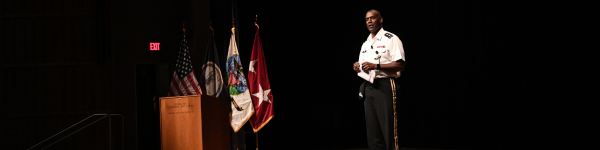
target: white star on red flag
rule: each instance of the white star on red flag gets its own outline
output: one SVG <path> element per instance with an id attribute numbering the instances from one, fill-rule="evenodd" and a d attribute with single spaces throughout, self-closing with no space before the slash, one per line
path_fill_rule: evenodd
<path id="1" fill-rule="evenodd" d="M 256 62 L 256 60 L 252 60 L 251 62 L 250 60 L 250 64 L 249 71 L 255 73 L 256 73 L 255 68 L 254 70 L 254 65 Z"/>
<path id="2" fill-rule="evenodd" d="M 260 84 L 259 85 L 258 93 L 251 94 L 254 96 L 258 98 L 259 98 L 259 103 L 258 107 L 260 107 L 260 105 L 261 105 L 263 101 L 271 103 L 270 98 L 269 100 L 268 94 L 270 93 L 271 89 L 264 90 Z"/>

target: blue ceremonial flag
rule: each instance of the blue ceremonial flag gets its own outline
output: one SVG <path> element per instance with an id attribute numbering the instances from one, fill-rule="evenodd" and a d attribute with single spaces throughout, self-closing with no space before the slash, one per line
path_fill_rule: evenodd
<path id="1" fill-rule="evenodd" d="M 218 97 L 222 90 L 223 86 L 223 81 L 221 72 L 220 67 L 216 45 L 214 39 L 212 27 L 210 28 L 211 32 L 205 56 L 200 79 L 201 81 L 201 86 L 203 93 L 209 96 Z"/>

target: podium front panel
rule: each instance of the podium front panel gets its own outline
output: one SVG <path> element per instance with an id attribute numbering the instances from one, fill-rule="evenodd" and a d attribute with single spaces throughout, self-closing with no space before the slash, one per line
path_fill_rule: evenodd
<path id="1" fill-rule="evenodd" d="M 192 96 L 164 97 L 160 97 L 160 116 L 161 138 L 161 150 L 203 150 L 202 135 L 202 116 L 200 96 L 194 95 Z"/>

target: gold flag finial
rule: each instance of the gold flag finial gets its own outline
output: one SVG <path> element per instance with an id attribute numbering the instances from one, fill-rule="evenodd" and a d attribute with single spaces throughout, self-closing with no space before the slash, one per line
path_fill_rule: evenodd
<path id="1" fill-rule="evenodd" d="M 235 20 L 232 16 L 232 30 L 231 28 L 232 32 L 233 34 L 235 31 L 235 21 L 233 20 Z"/>
<path id="2" fill-rule="evenodd" d="M 257 23 L 257 18 L 258 18 L 256 14 L 256 17 L 255 22 L 254 22 L 256 27 L 259 28 L 259 25 Z"/>

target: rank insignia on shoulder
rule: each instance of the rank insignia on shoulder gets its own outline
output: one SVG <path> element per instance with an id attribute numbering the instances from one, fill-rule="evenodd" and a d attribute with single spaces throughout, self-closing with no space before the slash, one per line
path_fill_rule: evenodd
<path id="1" fill-rule="evenodd" d="M 383 35 L 391 39 L 393 36 L 393 35 L 389 33 L 386 33 Z"/>

